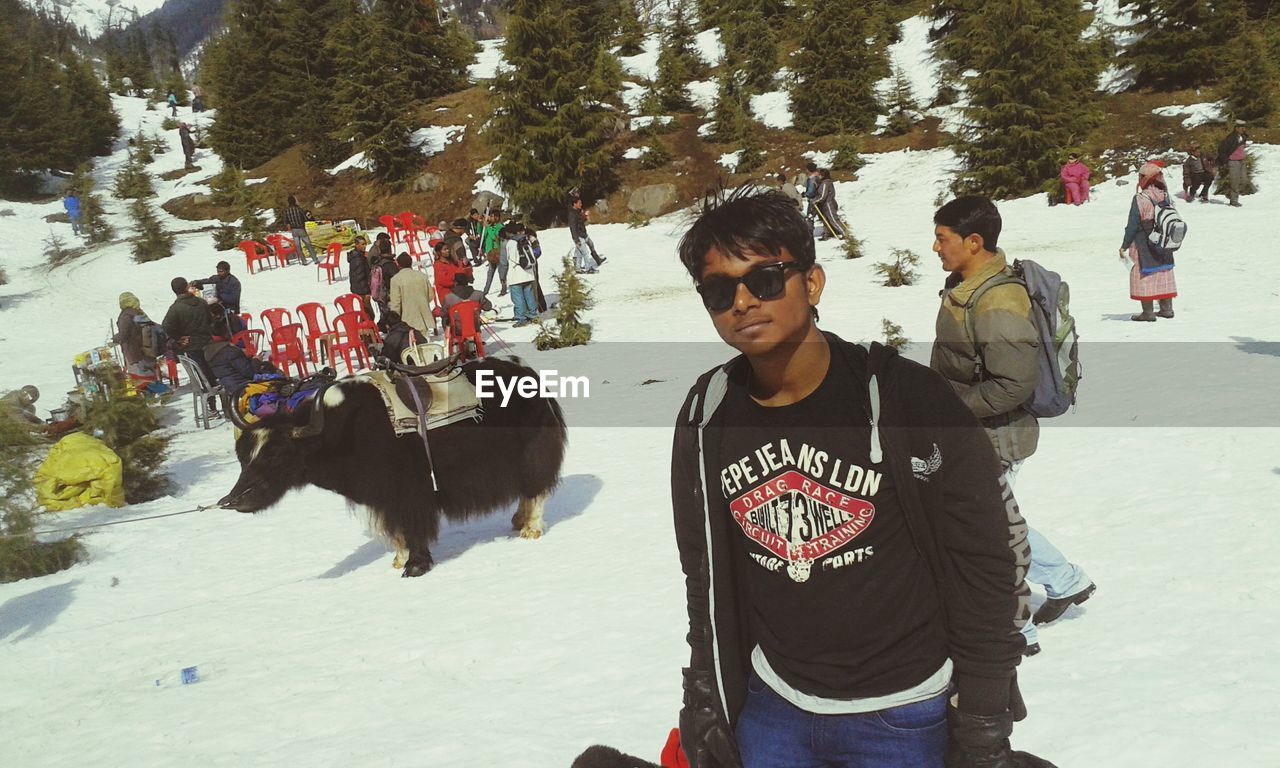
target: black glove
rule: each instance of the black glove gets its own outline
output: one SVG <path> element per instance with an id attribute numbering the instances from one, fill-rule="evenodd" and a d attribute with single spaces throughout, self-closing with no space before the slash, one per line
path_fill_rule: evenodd
<path id="1" fill-rule="evenodd" d="M 684 705 L 679 716 L 679 724 L 681 744 L 691 768 L 739 768 L 741 761 L 734 735 L 718 713 L 713 702 L 710 672 L 685 668 L 683 672 L 684 688 Z"/>
<path id="2" fill-rule="evenodd" d="M 1013 715 L 1009 712 L 998 715 L 984 716 L 965 713 L 953 707 L 948 707 L 950 738 L 945 762 L 946 768 L 1056 768 L 1053 764 L 1029 753 L 1011 751 L 1009 739 L 1013 729 Z"/>

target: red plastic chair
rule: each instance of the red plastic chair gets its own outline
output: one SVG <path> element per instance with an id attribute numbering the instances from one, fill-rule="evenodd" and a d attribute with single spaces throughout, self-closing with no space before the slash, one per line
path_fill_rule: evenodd
<path id="1" fill-rule="evenodd" d="M 386 230 L 390 237 L 393 246 L 397 245 L 399 241 L 399 237 L 401 229 L 395 217 L 390 215 L 379 216 L 379 222 Z"/>
<path id="2" fill-rule="evenodd" d="M 425 232 L 428 238 L 428 249 L 434 249 L 435 244 L 443 240 L 444 236 L 437 226 L 431 226 L 426 228 Z"/>
<path id="3" fill-rule="evenodd" d="M 301 263 L 301 257 L 297 250 L 296 246 L 291 237 L 283 234 L 273 234 L 267 236 L 266 240 L 273 250 L 276 258 L 281 267 L 287 266 L 289 261 L 289 256 L 296 256 Z"/>
<path id="4" fill-rule="evenodd" d="M 412 258 L 417 262 L 430 257 L 429 252 L 423 249 L 420 241 L 416 232 L 411 230 L 402 232 L 402 243 Z"/>
<path id="5" fill-rule="evenodd" d="M 478 322 L 478 318 L 481 307 L 480 303 L 475 301 L 465 301 L 454 305 L 449 310 L 449 321 L 447 325 L 447 350 L 450 355 L 466 349 L 468 340 L 474 342 L 475 356 L 482 359 L 485 355 L 482 334 Z"/>
<path id="6" fill-rule="evenodd" d="M 314 362 L 330 358 L 328 350 L 332 343 L 334 335 L 329 323 L 325 306 L 317 302 L 308 302 L 297 307 L 298 316 L 302 319 L 306 332 L 306 340 L 310 359 Z M 321 357 L 317 358 L 317 348 L 326 353 Z"/>
<path id="7" fill-rule="evenodd" d="M 251 329 L 253 324 L 253 317 L 251 313 L 244 312 L 238 315 L 244 329 Z"/>
<path id="8" fill-rule="evenodd" d="M 364 319 L 361 313 L 349 312 L 337 316 L 334 321 L 334 340 L 331 344 L 330 352 L 334 361 L 340 355 L 346 365 L 349 374 L 354 374 L 357 369 L 370 367 L 366 343 L 362 337 Z M 358 368 L 352 364 L 352 353 L 354 353 Z"/>
<path id="9" fill-rule="evenodd" d="M 333 284 L 335 277 L 335 271 L 341 276 L 342 243 L 334 242 L 328 244 L 326 248 L 326 255 L 325 259 L 317 264 L 317 281 L 322 270 L 327 273 L 327 284 Z"/>
<path id="10" fill-rule="evenodd" d="M 254 265 L 264 262 L 270 263 L 271 253 L 265 245 L 251 240 L 240 241 L 238 247 L 245 253 L 246 259 L 246 265 L 250 275 L 255 273 Z"/>
<path id="11" fill-rule="evenodd" d="M 290 365 L 296 365 L 302 375 L 308 375 L 309 371 L 307 367 L 302 336 L 302 325 L 293 323 L 275 329 L 271 336 L 271 360 L 285 377 L 290 375 L 289 370 Z"/>
<path id="12" fill-rule="evenodd" d="M 263 310 L 260 314 L 264 330 L 273 335 L 276 330 L 286 325 L 295 323 L 292 313 L 288 309 L 282 308 L 270 308 Z"/>
<path id="13" fill-rule="evenodd" d="M 334 305 L 340 315 L 352 312 L 363 314 L 363 303 L 359 295 L 352 293 L 349 293 L 338 296 L 334 301 Z"/>
<path id="14" fill-rule="evenodd" d="M 241 347 L 248 356 L 252 357 L 257 355 L 259 351 L 263 346 L 265 339 L 265 332 L 259 329 L 248 329 L 234 334 L 231 338 L 231 344 Z"/>

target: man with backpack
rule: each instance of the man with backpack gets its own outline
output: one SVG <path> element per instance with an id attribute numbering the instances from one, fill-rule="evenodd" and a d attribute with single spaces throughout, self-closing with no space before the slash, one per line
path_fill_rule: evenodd
<path id="1" fill-rule="evenodd" d="M 1237 121 L 1232 132 L 1219 145 L 1217 162 L 1220 168 L 1226 168 L 1229 191 L 1230 205 L 1234 207 L 1242 207 L 1238 197 L 1247 185 L 1246 164 L 1246 148 L 1248 141 L 1244 122 Z"/>
<path id="2" fill-rule="evenodd" d="M 112 338 L 113 342 L 120 345 L 127 372 L 136 376 L 156 377 L 156 359 L 164 353 L 165 334 L 159 325 L 150 320 L 140 307 L 139 299 L 132 292 L 122 292 L 117 300 L 121 311 L 116 320 L 117 331 Z"/>
<path id="3" fill-rule="evenodd" d="M 876 343 L 867 350 L 817 328 L 817 309 L 826 281 L 806 219 L 783 194 L 747 187 L 707 203 L 680 243 L 679 252 L 719 336 L 741 355 L 701 375 L 678 413 L 673 450 L 671 487 L 677 547 L 686 582 L 691 660 L 684 672 L 684 704 L 679 720 L 681 745 L 692 768 L 786 768 L 821 765 L 837 768 L 1052 768 L 1050 763 L 1009 747 L 1013 723 L 1026 715 L 1014 676 L 1023 643 L 1016 627 L 1029 611 L 1029 598 L 1019 572 L 1026 564 L 1023 522 L 1012 499 L 1001 498 L 996 458 L 982 429 L 940 376 Z"/>
<path id="4" fill-rule="evenodd" d="M 1001 482 L 1007 497 L 1012 499 L 1014 481 L 1020 465 L 1036 451 L 1039 433 L 1038 419 L 1028 408 L 1042 380 L 1042 339 L 1026 284 L 1008 265 L 1003 250 L 996 247 L 1003 222 L 995 205 L 985 197 L 969 196 L 955 199 L 936 211 L 934 251 L 939 255 L 944 270 L 950 273 L 942 296 L 930 366 L 949 381 L 954 392 L 985 427 L 1001 464 Z M 1040 651 L 1035 626 L 1056 620 L 1070 605 L 1085 602 L 1095 589 L 1084 570 L 1068 561 L 1043 535 L 1028 526 L 1031 562 L 1026 579 L 1044 586 L 1049 598 L 1023 628 L 1027 656 Z"/>

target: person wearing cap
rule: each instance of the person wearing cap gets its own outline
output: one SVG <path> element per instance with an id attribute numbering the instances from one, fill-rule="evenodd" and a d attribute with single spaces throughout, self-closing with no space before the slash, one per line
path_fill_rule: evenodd
<path id="1" fill-rule="evenodd" d="M 1206 155 L 1202 151 L 1198 141 L 1192 140 L 1188 146 L 1187 158 L 1182 167 L 1182 181 L 1185 200 L 1189 202 L 1198 197 L 1201 202 L 1208 202 L 1208 196 L 1214 176 L 1206 162 Z"/>
<path id="2" fill-rule="evenodd" d="M 155 360 L 146 356 L 143 350 L 143 337 L 142 326 L 152 322 L 141 309 L 139 299 L 132 292 L 122 292 L 118 299 L 120 310 L 116 323 L 117 331 L 112 338 L 113 342 L 120 345 L 127 371 L 139 375 L 150 376 L 155 375 Z"/>
<path id="3" fill-rule="evenodd" d="M 1230 205 L 1234 207 L 1241 207 L 1239 200 L 1240 193 L 1247 187 L 1246 162 L 1246 147 L 1248 139 L 1244 122 L 1237 121 L 1232 132 L 1220 143 L 1218 151 L 1218 161 L 1219 167 L 1225 165 L 1228 172 Z"/>
<path id="4" fill-rule="evenodd" d="M 21 389 L 9 392 L 0 398 L 0 411 L 33 425 L 43 424 L 42 420 L 37 416 L 34 405 L 39 400 L 40 394 L 38 388 L 33 385 L 25 385 Z"/>
<path id="5" fill-rule="evenodd" d="M 368 319 L 374 319 L 371 302 L 371 265 L 367 250 L 368 241 L 365 235 L 357 235 L 353 241 L 353 248 L 347 253 L 350 292 L 360 297 L 364 312 Z"/>
<path id="6" fill-rule="evenodd" d="M 1085 164 L 1081 162 L 1078 154 L 1073 152 L 1068 155 L 1068 162 L 1060 169 L 1060 178 L 1063 185 L 1066 204 L 1080 205 L 1089 200 L 1090 190 L 1089 178 L 1090 170 Z"/>
<path id="7" fill-rule="evenodd" d="M 515 322 L 512 327 L 520 327 L 535 322 L 539 315 L 534 283 L 536 279 L 536 268 L 535 257 L 527 241 L 525 224 L 518 222 L 511 222 L 503 228 L 503 249 L 509 268 L 508 280 L 507 284 L 511 294 Z"/>
<path id="8" fill-rule="evenodd" d="M 1168 193 L 1161 166 L 1154 162 L 1147 162 L 1140 168 L 1137 189 L 1131 203 L 1128 221 L 1120 251 L 1120 259 L 1131 263 L 1129 281 L 1131 298 L 1140 302 L 1142 313 L 1130 316 L 1133 321 L 1154 322 L 1159 318 L 1174 318 L 1173 299 L 1178 295 L 1174 273 L 1174 260 L 1172 252 L 1155 252 L 1147 235 L 1154 226 L 1156 212 L 1160 206 L 1168 201 Z M 1153 312 L 1153 304 L 1159 301 L 1159 312 Z"/>
<path id="9" fill-rule="evenodd" d="M 175 300 L 166 313 L 162 326 L 166 334 L 176 345 L 179 353 L 185 355 L 200 365 L 209 380 L 214 382 L 215 378 L 205 359 L 203 349 L 212 341 L 212 320 L 209 306 L 205 301 L 191 293 L 191 286 L 185 278 L 175 277 L 171 282 L 171 289 L 175 295 Z"/>
<path id="10" fill-rule="evenodd" d="M 207 283 L 212 283 L 215 288 L 215 296 L 218 303 L 224 310 L 231 332 L 236 333 L 244 329 L 243 323 L 240 317 L 241 297 L 241 283 L 231 272 L 230 264 L 226 260 L 218 262 L 215 266 L 215 274 L 207 278 L 193 283 L 194 287 L 201 287 Z"/>
<path id="11" fill-rule="evenodd" d="M 467 235 L 468 219 L 458 218 L 451 223 L 448 231 L 441 242 L 447 245 L 456 262 L 465 264 L 469 263 L 468 248 L 465 239 Z"/>

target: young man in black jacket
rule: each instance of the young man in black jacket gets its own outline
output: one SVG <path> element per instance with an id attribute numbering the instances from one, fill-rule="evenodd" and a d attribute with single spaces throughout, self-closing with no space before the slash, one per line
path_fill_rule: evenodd
<path id="1" fill-rule="evenodd" d="M 691 663 L 684 673 L 684 703 L 679 722 L 683 747 L 693 768 L 836 766 L 939 768 L 1042 768 L 1050 763 L 1009 749 L 1013 721 L 1025 715 L 1014 677 L 1022 644 L 1017 627 L 1028 615 L 1026 528 L 1011 497 L 1001 499 L 996 458 L 982 428 L 939 376 L 877 344 L 867 351 L 817 328 L 817 308 L 826 281 L 806 221 L 784 195 L 747 188 L 707 206 L 680 243 L 680 255 L 722 340 L 743 354 L 700 377 L 679 413 L 673 451 L 672 494 L 677 541 L 687 586 Z"/>

